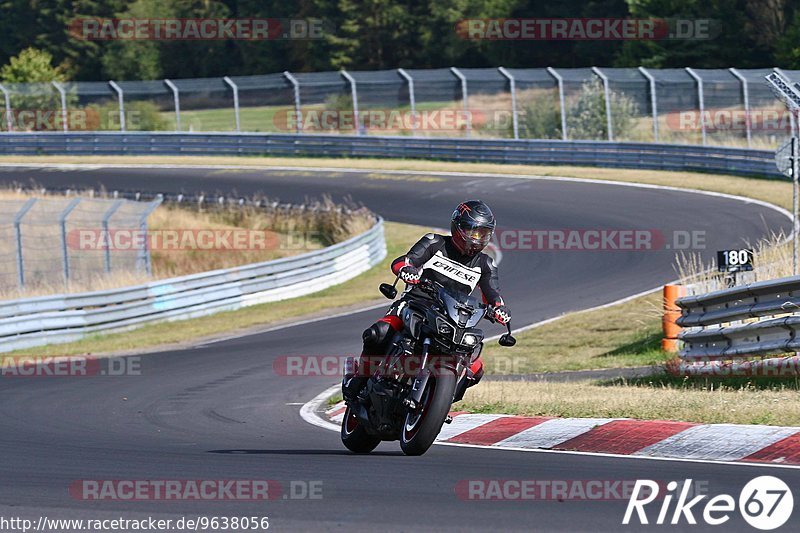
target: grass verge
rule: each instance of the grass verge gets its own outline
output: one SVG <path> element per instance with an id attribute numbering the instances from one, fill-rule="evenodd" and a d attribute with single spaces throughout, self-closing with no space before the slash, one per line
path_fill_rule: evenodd
<path id="1" fill-rule="evenodd" d="M 703 423 L 725 423 L 800 426 L 799 381 L 770 378 L 750 379 L 695 379 L 655 376 L 636 380 L 586 381 L 566 383 L 543 382 L 482 382 L 468 391 L 463 402 L 456 405 L 459 410 L 488 413 L 504 413 L 534 416 L 629 418 L 685 421 Z"/>
<path id="2" fill-rule="evenodd" d="M 195 319 L 149 325 L 129 332 L 92 336 L 77 342 L 20 350 L 10 353 L 11 357 L 25 355 L 69 355 L 145 351 L 155 348 L 196 344 L 210 337 L 237 333 L 298 318 L 321 313 L 327 310 L 357 306 L 381 298 L 377 288 L 379 283 L 391 278 L 388 267 L 391 260 L 407 251 L 428 229 L 417 226 L 387 222 L 385 228 L 388 254 L 384 261 L 363 274 L 349 281 L 314 294 L 274 303 L 269 303 Z"/>

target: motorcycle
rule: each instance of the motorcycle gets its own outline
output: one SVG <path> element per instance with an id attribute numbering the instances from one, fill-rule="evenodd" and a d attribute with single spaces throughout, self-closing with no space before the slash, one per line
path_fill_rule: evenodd
<path id="1" fill-rule="evenodd" d="M 448 414 L 453 403 L 462 398 L 471 377 L 470 364 L 479 356 L 483 346 L 484 332 L 476 327 L 482 318 L 495 322 L 492 308 L 463 293 L 449 291 L 437 282 L 423 279 L 417 286 L 427 294 L 427 299 L 410 299 L 398 311 L 403 325 L 390 341 L 384 355 L 378 357 L 375 369 L 360 368 L 356 357 L 346 359 L 343 386 L 357 374 L 370 376 L 356 398 L 348 401 L 341 428 L 341 439 L 346 448 L 357 453 L 369 453 L 382 441 L 399 440 L 402 451 L 407 455 L 422 455 L 429 449 L 445 423 L 453 421 Z M 396 298 L 398 277 L 392 285 L 386 283 L 380 284 L 380 292 L 389 299 Z M 505 334 L 498 339 L 501 346 L 514 346 L 516 342 L 509 323 Z"/>

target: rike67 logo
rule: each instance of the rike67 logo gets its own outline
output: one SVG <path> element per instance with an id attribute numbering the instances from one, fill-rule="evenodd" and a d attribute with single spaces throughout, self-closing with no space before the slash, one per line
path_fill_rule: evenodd
<path id="1" fill-rule="evenodd" d="M 792 492 L 786 483 L 774 476 L 760 476 L 749 481 L 741 491 L 737 499 L 727 494 L 717 495 L 703 502 L 709 496 L 705 494 L 697 495 L 690 494 L 693 480 L 687 478 L 682 485 L 675 481 L 669 482 L 666 486 L 666 493 L 660 495 L 659 490 L 663 485 L 651 480 L 637 480 L 627 506 L 623 520 L 623 525 L 636 524 L 648 525 L 653 518 L 652 513 L 658 507 L 658 514 L 654 523 L 658 525 L 670 524 L 675 525 L 683 523 L 694 525 L 698 523 L 696 513 L 707 525 L 716 526 L 725 524 L 737 510 L 749 525 L 760 530 L 773 530 L 785 524 L 792 514 L 794 502 Z M 658 499 L 661 504 L 652 507 L 650 517 L 644 508 Z"/>

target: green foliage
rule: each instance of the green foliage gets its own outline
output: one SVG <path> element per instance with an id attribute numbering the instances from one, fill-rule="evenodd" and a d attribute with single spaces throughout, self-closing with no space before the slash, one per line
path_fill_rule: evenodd
<path id="1" fill-rule="evenodd" d="M 3 82 L 10 83 L 34 83 L 38 82 L 49 83 L 53 81 L 63 81 L 65 78 L 61 69 L 57 68 L 52 65 L 52 55 L 48 52 L 31 47 L 21 51 L 16 57 L 12 57 L 8 63 L 0 69 L 0 78 Z"/>
<path id="2" fill-rule="evenodd" d="M 572 103 L 567 106 L 567 131 L 570 139 L 602 140 L 607 138 L 607 119 L 604 90 L 603 84 L 599 80 L 583 83 L 579 93 Z M 612 118 L 612 125 L 616 139 L 627 137 L 633 126 L 633 119 L 637 112 L 637 107 L 634 101 L 622 93 L 617 93 L 612 91 L 609 98 Z"/>
<path id="3" fill-rule="evenodd" d="M 519 124 L 519 134 L 521 138 L 546 139 L 558 139 L 562 137 L 560 109 L 557 98 L 546 92 L 539 92 L 521 101 L 518 120 Z"/>
<path id="4" fill-rule="evenodd" d="M 125 109 L 126 131 L 163 131 L 168 129 L 169 125 L 167 120 L 154 103 L 146 101 L 126 102 Z M 108 131 L 120 131 L 119 108 L 116 102 L 109 102 L 101 105 L 91 105 L 86 107 L 88 116 L 97 118 L 97 124 L 89 124 L 87 128 Z"/>

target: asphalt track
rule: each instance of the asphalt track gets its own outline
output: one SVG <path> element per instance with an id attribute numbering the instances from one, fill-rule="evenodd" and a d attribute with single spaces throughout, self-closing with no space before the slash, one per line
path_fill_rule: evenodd
<path id="1" fill-rule="evenodd" d="M 643 526 L 621 526 L 626 501 L 463 501 L 454 493 L 457 482 L 468 479 L 606 480 L 701 480 L 712 494 L 729 493 L 735 496 L 744 484 L 757 475 L 776 474 L 794 488 L 800 488 L 800 470 L 537 452 L 528 453 L 435 445 L 423 458 L 402 457 L 397 443 L 384 443 L 371 456 L 353 456 L 342 448 L 337 434 L 308 424 L 299 415 L 299 406 L 333 383 L 330 378 L 279 376 L 271 364 L 280 355 L 356 353 L 361 330 L 379 314 L 373 310 L 182 350 L 144 356 L 140 376 L 75 378 L 0 378 L 0 516 L 67 518 L 218 516 L 269 516 L 271 529 L 293 531 L 345 530 L 438 531 L 638 531 Z M 477 196 L 491 204 L 505 229 L 655 229 L 670 237 L 674 231 L 705 231 L 706 254 L 752 241 L 769 231 L 789 228 L 785 215 L 764 206 L 734 199 L 667 190 L 581 182 L 503 178 L 382 176 L 342 172 L 176 169 L 98 169 L 74 171 L 28 168 L 0 168 L 0 183 L 33 181 L 46 186 L 89 186 L 156 191 L 266 193 L 287 202 L 327 193 L 338 199 L 349 196 L 392 221 L 443 226 L 454 204 Z M 673 251 L 505 251 L 501 271 L 502 290 L 519 326 L 569 311 L 598 305 L 650 288 L 674 278 Z M 69 484 L 82 479 L 274 479 L 287 486 L 291 480 L 322 481 L 322 499 L 279 499 L 268 502 L 85 501 L 69 496 Z M 725 530 L 752 531 L 735 512 Z M 659 529 L 700 531 L 707 528 L 684 523 Z"/>

